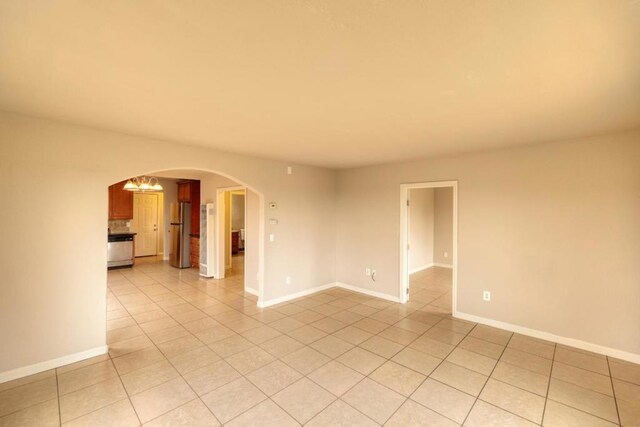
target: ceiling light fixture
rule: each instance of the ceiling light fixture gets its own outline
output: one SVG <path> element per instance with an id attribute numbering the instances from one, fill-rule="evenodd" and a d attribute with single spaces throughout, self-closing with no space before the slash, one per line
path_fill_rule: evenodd
<path id="1" fill-rule="evenodd" d="M 150 191 L 163 191 L 163 188 L 156 177 L 151 177 L 142 176 L 129 179 L 126 183 L 123 188 L 124 190 L 136 192 L 141 191 L 141 192 Z"/>

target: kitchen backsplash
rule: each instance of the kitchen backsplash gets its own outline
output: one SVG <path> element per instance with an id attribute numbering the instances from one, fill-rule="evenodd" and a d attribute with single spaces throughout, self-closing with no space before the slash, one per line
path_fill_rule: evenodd
<path id="1" fill-rule="evenodd" d="M 109 220 L 109 224 L 108 226 L 111 233 L 121 233 L 130 232 L 130 227 L 127 226 L 127 223 L 131 221 L 129 220 Z"/>

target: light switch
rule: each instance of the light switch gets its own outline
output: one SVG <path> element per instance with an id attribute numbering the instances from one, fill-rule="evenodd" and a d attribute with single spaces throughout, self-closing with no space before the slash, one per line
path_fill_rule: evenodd
<path id="1" fill-rule="evenodd" d="M 275 236 L 274 234 L 270 234 L 269 237 L 270 242 L 274 242 L 275 240 Z"/>

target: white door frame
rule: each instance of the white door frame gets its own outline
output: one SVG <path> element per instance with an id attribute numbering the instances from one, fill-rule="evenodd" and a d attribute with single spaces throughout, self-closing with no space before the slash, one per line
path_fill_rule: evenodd
<path id="1" fill-rule="evenodd" d="M 400 244 L 399 248 L 400 254 L 400 285 L 399 294 L 401 303 L 407 303 L 408 299 L 409 279 L 409 274 L 408 261 L 409 257 L 408 250 L 409 238 L 408 234 L 409 230 L 409 209 L 408 205 L 409 195 L 409 191 L 413 189 L 432 188 L 452 188 L 453 194 L 453 216 L 452 269 L 452 313 L 454 316 L 457 312 L 457 282 L 458 260 L 457 248 L 458 244 L 457 234 L 458 228 L 458 181 L 435 181 L 433 182 L 409 183 L 400 185 Z"/>

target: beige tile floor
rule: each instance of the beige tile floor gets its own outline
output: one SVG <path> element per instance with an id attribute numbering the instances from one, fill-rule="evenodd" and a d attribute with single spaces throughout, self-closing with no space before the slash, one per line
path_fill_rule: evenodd
<path id="1" fill-rule="evenodd" d="M 154 259 L 142 261 L 133 269 L 112 271 L 108 276 L 108 336 L 110 354 L 0 385 L 0 426 L 126 426 L 229 425 L 286 426 L 290 425 L 397 426 L 425 425 L 444 426 L 495 426 L 523 425 L 574 426 L 640 425 L 640 366 L 500 330 L 450 318 L 450 270 L 434 268 L 412 275 L 411 302 L 403 306 L 337 288 L 266 309 L 257 309 L 254 298 L 243 293 L 241 258 L 235 259 L 233 275 L 223 281 L 201 280 L 193 270 L 180 271 Z"/>

